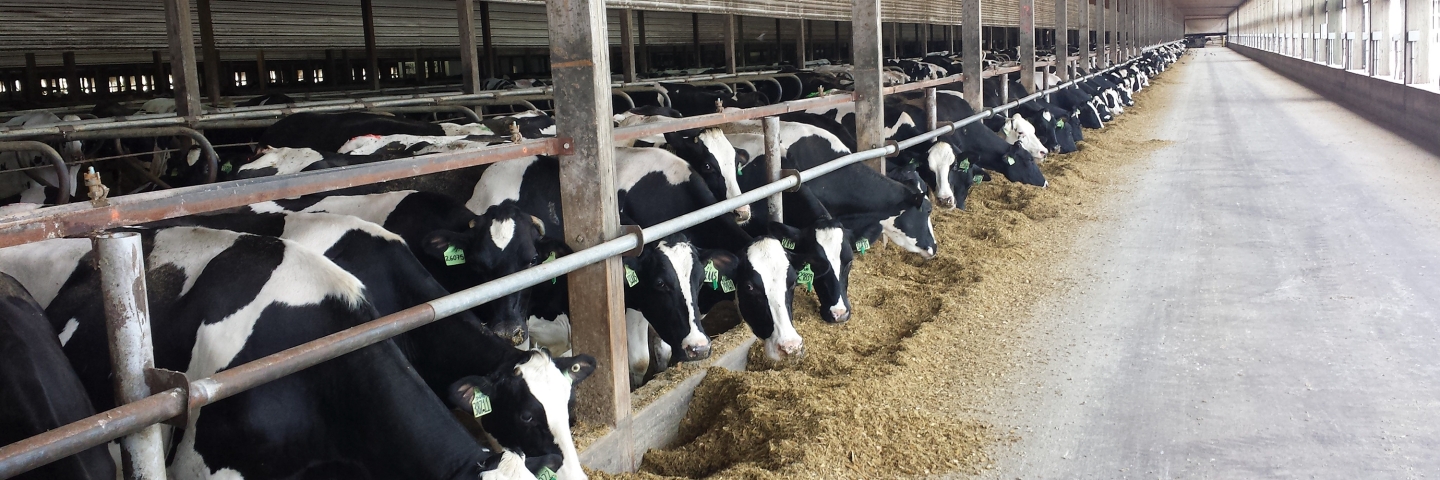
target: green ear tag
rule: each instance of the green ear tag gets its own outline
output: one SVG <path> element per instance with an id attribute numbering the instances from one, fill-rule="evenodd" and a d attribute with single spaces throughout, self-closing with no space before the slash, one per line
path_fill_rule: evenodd
<path id="1" fill-rule="evenodd" d="M 984 177 L 980 175 L 977 175 L 972 178 L 973 187 L 973 185 L 978 185 L 982 183 L 984 178 Z"/>
<path id="2" fill-rule="evenodd" d="M 782 247 L 787 250 L 794 250 L 796 246 L 794 241 L 790 239 L 786 238 L 780 239 L 780 243 Z"/>
<path id="3" fill-rule="evenodd" d="M 730 293 L 736 291 L 733 280 L 727 277 L 721 277 L 720 286 L 722 293 Z"/>
<path id="4" fill-rule="evenodd" d="M 737 166 L 736 169 L 736 175 L 739 176 L 743 176 L 743 166 Z"/>
<path id="5" fill-rule="evenodd" d="M 1056 128 L 1064 128 L 1065 124 L 1064 120 L 1062 119 L 1057 121 Z"/>
<path id="6" fill-rule="evenodd" d="M 814 274 L 810 264 L 806 263 L 802 269 L 797 274 L 797 284 L 805 286 L 807 290 L 813 292 L 813 288 Z"/>
<path id="7" fill-rule="evenodd" d="M 961 161 L 958 167 L 959 170 L 964 171 L 968 171 L 970 168 L 970 162 L 968 158 Z"/>
<path id="8" fill-rule="evenodd" d="M 720 276 L 718 270 L 714 265 L 713 260 L 706 263 L 708 264 L 703 269 L 704 276 L 703 281 L 707 283 L 711 283 L 712 289 L 719 289 L 718 283 Z"/>
<path id="9" fill-rule="evenodd" d="M 220 166 L 220 171 L 227 174 L 232 171 L 233 167 L 231 162 L 228 161 Z"/>
<path id="10" fill-rule="evenodd" d="M 474 418 L 479 418 L 492 412 L 491 402 L 488 396 L 478 391 L 475 391 L 471 401 L 472 411 Z"/>
<path id="11" fill-rule="evenodd" d="M 855 249 L 862 255 L 866 253 L 870 247 L 870 243 L 868 239 L 862 238 L 855 242 Z"/>
<path id="12" fill-rule="evenodd" d="M 1012 157 L 1007 156 L 1006 159 L 1008 165 L 1015 165 L 1016 162 L 1015 161 Z"/>
<path id="13" fill-rule="evenodd" d="M 628 266 L 624 266 L 624 276 L 626 283 L 628 287 L 635 287 L 639 282 L 638 274 L 632 269 Z"/>
<path id="14" fill-rule="evenodd" d="M 546 259 L 541 262 L 542 264 L 551 262 L 557 259 L 555 251 L 551 251 Z M 552 285 L 558 284 L 558 277 L 552 279 Z"/>
<path id="15" fill-rule="evenodd" d="M 447 266 L 451 266 L 460 265 L 466 263 L 466 260 L 464 251 L 450 244 L 443 254 L 443 258 Z"/>
<path id="16" fill-rule="evenodd" d="M 557 480 L 557 474 L 548 467 L 543 467 L 536 473 L 536 480 Z"/>

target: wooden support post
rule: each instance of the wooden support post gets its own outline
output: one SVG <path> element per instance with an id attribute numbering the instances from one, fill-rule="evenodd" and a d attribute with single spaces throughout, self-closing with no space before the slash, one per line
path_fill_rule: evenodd
<path id="1" fill-rule="evenodd" d="M 762 126 L 764 138 L 764 148 L 766 159 L 766 183 L 773 183 L 780 179 L 782 167 L 782 158 L 780 140 L 780 125 L 778 117 L 771 116 L 762 119 Z M 776 193 L 767 198 L 767 204 L 772 221 L 783 221 L 784 217 L 783 208 L 783 193 Z"/>
<path id="2" fill-rule="evenodd" d="M 269 81 L 269 74 L 263 49 L 257 51 L 256 57 L 257 73 L 257 77 L 254 82 L 259 86 L 259 90 L 262 94 L 266 91 Z"/>
<path id="3" fill-rule="evenodd" d="M 727 73 L 733 74 L 737 73 L 736 47 L 736 30 L 737 16 L 733 14 L 728 14 L 725 16 L 724 39 L 724 44 Z"/>
<path id="4" fill-rule="evenodd" d="M 188 0 L 164 0 L 171 64 L 171 74 L 174 79 L 174 97 L 176 104 L 176 115 L 184 117 L 202 114 L 196 65 L 191 12 Z M 157 78 L 155 83 L 160 83 L 162 79 Z"/>
<path id="5" fill-rule="evenodd" d="M 1096 69 L 1102 69 L 1107 68 L 1110 64 L 1110 47 L 1109 42 L 1110 34 L 1107 19 L 1107 10 L 1111 0 L 1097 0 L 1096 6 L 1098 19 L 1097 24 L 1097 54 Z"/>
<path id="6" fill-rule="evenodd" d="M 854 87 L 857 148 L 861 150 L 880 148 L 885 144 L 883 101 L 883 85 L 880 71 L 883 64 L 881 56 L 881 11 L 880 0 L 854 0 L 852 18 L 852 53 L 854 60 Z M 883 174 L 886 166 L 884 157 L 866 161 L 870 167 Z"/>
<path id="7" fill-rule="evenodd" d="M 955 43 L 956 37 L 954 34 L 955 26 L 951 25 L 944 25 L 944 33 L 945 50 L 952 53 L 957 51 Z"/>
<path id="8" fill-rule="evenodd" d="M 699 24 L 699 13 L 692 13 L 691 20 L 692 40 L 692 44 L 694 56 L 693 60 L 696 68 L 704 68 L 701 46 L 701 38 Z"/>
<path id="9" fill-rule="evenodd" d="M 620 31 L 621 43 L 620 47 L 622 64 L 622 77 L 624 82 L 633 82 L 637 81 L 637 76 L 635 56 L 634 29 L 634 11 L 630 9 L 620 10 Z"/>
<path id="10" fill-rule="evenodd" d="M 781 21 L 778 17 L 774 20 L 775 30 L 774 48 L 775 64 L 778 65 L 783 63 L 783 47 Z"/>
<path id="11" fill-rule="evenodd" d="M 746 66 L 748 61 L 748 40 L 744 32 L 744 16 L 736 15 L 736 36 L 737 42 L 736 49 L 738 58 L 737 61 L 738 66 Z"/>
<path id="12" fill-rule="evenodd" d="M 491 26 L 491 20 L 488 1 L 482 1 L 480 5 L 482 36 L 482 45 L 484 52 L 485 63 L 484 64 L 485 68 L 482 77 L 500 78 L 502 76 L 497 70 L 497 61 L 494 49 Z"/>
<path id="13" fill-rule="evenodd" d="M 890 49 L 889 53 L 891 58 L 899 58 L 900 28 L 900 24 L 898 23 L 891 23 L 890 36 Z M 852 29 L 854 20 L 852 18 Z M 852 52 L 854 49 L 852 46 Z"/>
<path id="14" fill-rule="evenodd" d="M 426 81 L 426 71 L 425 58 L 423 53 L 423 49 L 416 48 L 413 52 L 414 79 L 417 85 L 424 85 Z"/>
<path id="15" fill-rule="evenodd" d="M 1068 5 L 1067 0 L 1056 0 L 1055 23 L 1055 41 L 1054 45 L 1055 57 L 1055 67 L 1056 73 L 1062 81 L 1070 79 L 1068 53 L 1069 43 L 1067 22 L 1068 18 Z M 1048 75 L 1046 84 L 1048 88 Z"/>
<path id="16" fill-rule="evenodd" d="M 38 71 L 37 59 L 35 53 L 25 53 L 25 67 L 23 72 L 24 78 L 23 92 L 27 101 L 34 102 L 40 99 Z"/>
<path id="17" fill-rule="evenodd" d="M 1020 82 L 1027 92 L 1032 94 L 1036 92 L 1035 75 L 1035 56 L 1034 0 L 1019 0 L 1019 47 L 1018 52 L 1021 69 L 1019 73 Z"/>
<path id="18" fill-rule="evenodd" d="M 637 12 L 637 21 L 639 57 L 637 64 L 639 72 L 649 72 L 649 65 L 650 57 L 648 51 L 645 16 L 644 10 Z"/>
<path id="19" fill-rule="evenodd" d="M 221 98 L 219 67 L 220 61 L 218 52 L 215 45 L 215 38 L 211 5 L 211 0 L 197 0 L 197 6 L 202 45 L 205 87 L 212 106 L 218 106 Z"/>
<path id="20" fill-rule="evenodd" d="M 808 56 L 807 47 L 807 19 L 798 19 L 799 28 L 797 33 L 795 57 L 796 58 L 795 65 L 798 68 L 804 68 L 806 60 Z"/>
<path id="21" fill-rule="evenodd" d="M 1090 30 L 1092 10 L 1090 0 L 1079 0 L 1082 6 L 1079 21 L 1079 49 L 1080 57 L 1078 65 L 1081 68 L 1087 73 L 1093 68 L 1090 59 L 1090 47 L 1091 43 L 1090 36 Z"/>
<path id="22" fill-rule="evenodd" d="M 66 79 L 66 95 L 73 98 L 83 94 L 75 58 L 75 53 L 71 51 L 62 52 L 62 60 L 64 72 Z"/>
<path id="23" fill-rule="evenodd" d="M 457 21 L 462 82 L 462 91 L 466 93 L 475 93 L 481 90 L 481 84 L 479 50 L 477 43 L 474 0 L 456 0 Z"/>
<path id="24" fill-rule="evenodd" d="M 834 21 L 833 42 L 833 49 L 831 55 L 833 58 L 829 59 L 834 63 L 839 63 L 842 57 L 841 53 L 842 51 L 841 22 L 837 21 Z"/>
<path id="25" fill-rule="evenodd" d="M 983 62 L 982 39 L 981 0 L 962 0 L 961 31 L 962 69 L 964 73 L 962 90 L 964 98 L 974 111 L 979 111 L 983 110 L 982 75 Z"/>
<path id="26" fill-rule="evenodd" d="M 372 90 L 379 90 L 381 76 L 378 55 L 373 8 L 373 0 L 361 0 L 363 32 L 367 59 L 367 76 Z"/>
<path id="27" fill-rule="evenodd" d="M 156 88 L 155 89 L 157 93 L 163 92 L 171 90 L 172 86 L 168 80 L 168 73 L 165 67 L 162 54 L 158 49 L 152 52 L 152 65 Z M 116 87 L 118 90 L 123 91 L 123 88 Z M 106 79 L 107 83 L 108 88 L 108 79 Z"/>
<path id="28" fill-rule="evenodd" d="M 560 184 L 568 244 L 577 251 L 616 238 L 620 232 L 614 180 L 615 170 L 605 9 L 603 0 L 554 0 L 547 2 L 552 77 L 555 82 L 556 132 L 572 153 L 561 156 Z M 629 377 L 620 258 L 614 257 L 575 271 L 568 275 L 573 349 L 597 357 L 597 368 L 589 380 L 581 384 L 575 411 L 580 422 L 612 425 L 623 438 L 622 445 L 630 446 L 630 412 Z M 572 467 L 567 463 L 560 473 L 563 478 Z M 620 452 L 626 459 L 635 457 L 629 452 Z"/>

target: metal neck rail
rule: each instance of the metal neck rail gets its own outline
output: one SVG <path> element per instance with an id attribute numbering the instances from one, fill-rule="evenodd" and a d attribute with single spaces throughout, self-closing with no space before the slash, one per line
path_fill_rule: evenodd
<path id="1" fill-rule="evenodd" d="M 633 233 L 629 233 L 549 262 L 367 322 L 203 378 L 190 381 L 42 434 L 0 448 L 0 478 L 8 478 L 176 417 L 274 380 L 409 331 L 501 297 L 635 249 L 652 240 L 659 239 L 819 177 L 866 160 L 880 158 L 933 139 L 967 125 L 1087 79 L 1128 65 L 1132 60 L 1018 100 L 980 112 L 961 121 L 885 147 L 856 152 L 783 178 L 745 193 Z M 255 197 L 255 193 L 234 194 L 236 189 L 254 190 L 258 184 L 276 188 L 280 182 L 229 182 L 230 190 L 219 190 L 218 194 Z M 542 143 L 550 149 L 564 140 L 552 139 L 505 147 L 513 150 L 531 148 Z M 407 164 L 404 168 L 433 169 L 441 162 L 424 165 L 412 160 L 391 162 Z M 447 165 L 468 162 L 450 153 Z M 345 169 L 333 169 L 298 175 L 309 177 Z M 0 231 L 9 245 L 8 232 Z M 684 122 L 665 122 L 672 127 Z M 830 98 L 843 99 L 849 97 L 837 95 Z M 275 198 L 296 194 L 287 192 Z"/>

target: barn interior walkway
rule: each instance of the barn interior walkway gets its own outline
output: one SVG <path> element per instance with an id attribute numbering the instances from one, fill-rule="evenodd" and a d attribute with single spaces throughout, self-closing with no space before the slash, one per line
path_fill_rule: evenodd
<path id="1" fill-rule="evenodd" d="M 1440 292 L 1440 159 L 1226 48 L 1196 49 L 1196 58 L 1178 73 L 1183 84 L 1158 132 L 1173 143 L 1150 158 L 1126 195 L 1078 252 L 1066 275 L 1078 286 L 1043 302 L 1033 321 L 1054 357 L 1028 370 L 1029 383 L 1012 391 L 1013 404 L 998 408 L 996 426 L 1015 426 L 1016 444 L 1000 449 L 993 478 L 1418 478 L 1440 474 Z"/>

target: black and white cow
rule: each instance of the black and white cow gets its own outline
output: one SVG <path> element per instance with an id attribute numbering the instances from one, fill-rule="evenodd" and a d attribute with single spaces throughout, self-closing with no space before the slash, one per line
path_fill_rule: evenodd
<path id="1" fill-rule="evenodd" d="M 227 398 L 193 414 L 175 442 L 168 468 L 170 478 L 281 478 L 311 471 L 318 465 L 339 465 L 344 472 L 365 472 L 372 478 L 532 478 L 514 453 L 503 459 L 476 443 L 424 383 L 393 341 L 382 342 Z M 142 232 L 146 254 L 148 299 L 156 367 L 184 372 L 196 380 L 376 318 L 360 281 L 317 253 L 285 239 L 190 227 L 176 227 Z M 0 249 L 0 270 L 15 276 L 33 294 L 62 340 L 62 347 L 97 409 L 114 408 L 103 308 L 98 301 L 98 281 L 88 240 L 60 239 Z M 511 387 L 541 392 L 536 398 L 558 398 L 562 412 L 570 384 L 548 358 L 527 357 L 503 369 Z M 497 392 L 496 403 L 519 404 Z"/>
<path id="2" fill-rule="evenodd" d="M 492 135 L 496 133 L 487 126 L 479 125 L 436 124 L 399 117 L 357 112 L 331 113 L 311 113 L 305 112 L 284 117 L 265 130 L 258 140 L 259 145 L 273 147 L 308 148 L 319 151 L 338 152 L 343 145 L 353 138 L 366 135 L 411 135 L 432 137 L 474 135 Z"/>
<path id="3" fill-rule="evenodd" d="M 306 148 L 268 147 L 260 150 L 254 158 L 246 162 L 233 172 L 232 179 L 241 179 L 290 174 L 299 172 L 341 167 L 385 160 L 391 158 L 384 155 L 352 155 L 324 152 Z"/>
<path id="4" fill-rule="evenodd" d="M 735 254 L 732 260 L 717 255 L 704 263 L 707 268 L 713 263 L 718 272 L 767 272 L 763 278 L 749 275 L 748 293 L 739 296 L 739 306 L 756 335 L 764 340 L 776 359 L 783 353 L 799 354 L 801 342 L 790 323 L 791 296 L 772 295 L 776 290 L 754 282 L 777 281 L 776 272 L 790 268 L 785 251 L 772 252 L 742 229 L 728 213 L 691 228 L 685 233 L 700 248 L 724 250 Z M 621 213 L 643 227 L 652 226 L 718 202 L 710 189 L 685 161 L 665 150 L 650 148 L 616 148 L 616 187 Z M 547 231 L 564 228 L 559 193 L 559 163 L 554 157 L 531 157 L 495 163 L 484 174 L 467 206 L 475 210 L 517 201 L 521 209 L 536 213 L 546 224 Z M 715 304 L 702 301 L 699 312 L 706 312 Z M 715 280 L 712 286 L 722 286 L 718 276 Z"/>
<path id="5" fill-rule="evenodd" d="M 509 142 L 508 138 L 492 135 L 421 136 L 404 134 L 395 135 L 364 135 L 350 139 L 337 151 L 342 154 L 359 156 L 380 154 L 392 158 L 405 157 L 437 153 L 445 153 L 477 150 L 488 146 Z"/>
<path id="6" fill-rule="evenodd" d="M 402 238 L 376 224 L 347 215 L 284 212 L 280 213 L 238 213 L 192 216 L 161 222 L 167 225 L 188 225 L 283 238 L 323 254 L 341 268 L 354 275 L 364 286 L 368 299 L 379 315 L 389 315 L 448 294 L 412 254 Z M 424 326 L 395 338 L 395 342 L 429 387 L 441 398 L 448 396 L 452 385 L 463 377 L 491 373 L 515 364 L 524 353 L 510 348 L 509 341 L 493 334 L 468 310 L 444 320 Z M 514 418 L 534 414 L 525 410 L 532 406 L 528 398 L 521 398 L 518 405 L 494 403 L 494 413 L 481 421 L 498 427 L 486 431 L 501 445 L 534 456 L 563 453 L 566 462 L 579 462 L 563 449 L 561 438 L 570 435 L 568 431 L 552 431 L 544 424 L 523 429 L 509 428 L 523 423 Z M 594 358 L 582 355 L 572 358 L 554 358 L 557 367 L 566 372 L 573 367 L 593 369 Z M 568 416 L 568 412 L 546 412 L 547 417 Z M 539 400 L 541 406 L 555 403 Z"/>
<path id="7" fill-rule="evenodd" d="M 249 206 L 249 210 L 261 213 L 284 212 L 324 212 L 353 216 L 379 225 L 403 238 L 424 267 L 447 291 L 457 292 L 536 265 L 545 259 L 538 255 L 537 245 L 543 242 L 543 230 L 537 219 L 514 208 L 504 208 L 476 216 L 458 202 L 443 195 L 425 192 L 398 191 L 368 195 L 307 196 L 296 199 L 260 203 Z M 525 323 L 529 316 L 529 291 L 523 290 L 471 309 L 494 331 L 520 345 L 526 338 Z"/>
<path id="8" fill-rule="evenodd" d="M 0 174 L 0 203 L 30 203 L 37 204 L 54 203 L 59 197 L 61 182 L 60 176 L 50 167 L 51 163 L 36 152 L 0 152 L 0 171 L 34 167 L 43 167 L 35 170 L 27 170 L 23 173 L 11 172 Z M 77 116 L 67 115 L 64 119 L 49 112 L 39 112 L 18 116 L 5 122 L 2 126 L 15 128 L 22 127 L 38 127 L 66 121 L 80 120 Z M 80 155 L 82 144 L 76 140 L 52 146 L 63 155 L 68 153 L 72 158 Z M 70 170 L 70 185 L 69 194 L 73 199 L 79 190 L 81 168 L 73 166 Z"/>
<path id="9" fill-rule="evenodd" d="M 69 334 L 59 337 L 47 319 L 43 310 L 20 283 L 8 275 L 0 274 L 0 445 L 9 445 L 86 418 L 96 413 L 84 388 L 61 348 L 61 342 L 69 341 Z M 104 446 L 97 446 L 15 477 L 19 480 L 65 479 L 84 480 L 115 480 L 117 467 Z"/>
<path id="10" fill-rule="evenodd" d="M 616 145 L 641 147 L 650 146 L 666 148 L 690 164 L 692 170 L 701 176 L 717 198 L 733 198 L 741 193 L 737 183 L 738 166 L 744 163 L 737 157 L 741 152 L 734 148 L 719 127 L 668 133 L 664 135 L 648 137 Z M 661 107 L 641 107 L 615 116 L 617 127 L 621 127 L 664 122 L 681 116 L 677 110 Z M 743 224 L 749 221 L 751 214 L 749 205 L 736 208 L 737 222 Z"/>

